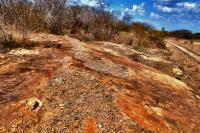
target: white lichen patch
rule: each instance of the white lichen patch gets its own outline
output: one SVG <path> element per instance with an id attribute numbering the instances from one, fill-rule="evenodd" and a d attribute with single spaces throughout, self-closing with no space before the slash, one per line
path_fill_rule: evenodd
<path id="1" fill-rule="evenodd" d="M 39 51 L 37 50 L 32 50 L 24 49 L 18 48 L 20 49 L 15 49 L 10 51 L 9 54 L 15 55 L 18 56 L 31 55 L 38 55 L 39 53 Z"/>
<path id="2" fill-rule="evenodd" d="M 162 109 L 158 107 L 151 107 L 152 110 L 156 115 L 161 116 L 162 116 Z"/>
<path id="3" fill-rule="evenodd" d="M 169 64 L 173 62 L 168 61 L 158 57 L 146 55 L 140 55 L 140 56 L 142 59 L 156 62 L 161 62 Z"/>

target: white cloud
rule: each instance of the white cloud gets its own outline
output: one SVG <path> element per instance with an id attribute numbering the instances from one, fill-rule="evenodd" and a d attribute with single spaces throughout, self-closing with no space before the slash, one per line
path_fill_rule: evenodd
<path id="1" fill-rule="evenodd" d="M 100 6 L 98 5 L 103 4 L 105 3 L 99 3 L 98 0 L 71 0 L 70 3 L 76 5 L 84 5 L 94 7 Z"/>
<path id="2" fill-rule="evenodd" d="M 179 7 L 181 7 L 187 9 L 196 9 L 198 7 L 198 3 L 186 2 L 183 2 L 175 4 Z"/>
<path id="3" fill-rule="evenodd" d="M 144 10 L 145 2 L 140 3 L 142 4 L 137 5 L 133 5 L 132 10 L 131 10 L 134 14 L 138 14 L 142 16 L 145 14 L 145 8 Z"/>
<path id="4" fill-rule="evenodd" d="M 145 9 L 144 5 L 145 7 L 145 2 L 140 3 L 142 4 L 137 5 L 133 5 L 131 9 L 122 7 L 119 12 L 118 10 L 117 13 L 114 13 L 118 15 L 116 15 L 119 19 L 123 19 L 126 18 L 127 20 L 127 18 L 131 20 L 135 17 L 133 16 L 139 15 L 140 16 L 144 16 L 145 14 Z"/>
<path id="5" fill-rule="evenodd" d="M 192 3 L 187 2 L 183 3 L 184 7 L 189 9 L 196 8 L 197 4 L 198 3 Z"/>
<path id="6" fill-rule="evenodd" d="M 158 14 L 157 14 L 153 12 L 150 13 L 150 18 L 155 19 L 162 19 L 163 17 Z"/>
<path id="7" fill-rule="evenodd" d="M 156 9 L 165 13 L 179 12 L 178 11 L 180 10 L 178 8 L 174 7 L 164 6 L 156 4 L 154 4 L 154 8 L 156 8 Z"/>
<path id="8" fill-rule="evenodd" d="M 156 2 L 154 4 L 154 8 L 164 13 L 187 13 L 188 11 L 192 11 L 194 13 L 199 13 L 200 11 L 200 2 L 182 2 L 187 0 L 179 0 L 181 1 L 173 0 L 156 0 Z"/>

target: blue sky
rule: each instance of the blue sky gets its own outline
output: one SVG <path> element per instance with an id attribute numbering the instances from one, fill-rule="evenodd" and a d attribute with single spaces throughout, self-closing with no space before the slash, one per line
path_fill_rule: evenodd
<path id="1" fill-rule="evenodd" d="M 139 21 L 149 23 L 153 25 L 157 28 L 160 29 L 160 28 L 165 26 L 166 30 L 187 29 L 191 30 L 194 32 L 200 32 L 200 0 L 102 0 L 102 3 L 106 4 L 109 11 L 114 12 L 118 12 L 118 18 L 123 18 L 123 16 L 128 15 L 132 17 L 134 22 L 135 21 Z M 98 4 L 97 0 L 74 0 L 79 2 L 79 4 L 93 6 L 97 6 Z"/>

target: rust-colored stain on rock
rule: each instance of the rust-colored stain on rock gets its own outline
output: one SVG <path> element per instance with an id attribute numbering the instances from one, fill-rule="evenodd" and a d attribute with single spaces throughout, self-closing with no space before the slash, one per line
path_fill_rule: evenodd
<path id="1" fill-rule="evenodd" d="M 84 133 L 97 133 L 96 129 L 95 128 L 95 123 L 93 118 L 89 118 L 86 123 L 86 127 L 85 128 Z"/>
<path id="2" fill-rule="evenodd" d="M 107 42 L 95 44 L 95 45 L 82 42 L 76 39 L 65 36 L 59 36 L 43 34 L 39 34 L 31 40 L 37 45 L 31 50 L 15 50 L 9 53 L 0 54 L 0 122 L 0 132 L 83 132 L 87 133 L 106 132 L 127 132 L 125 131 L 141 132 L 180 133 L 178 132 L 197 133 L 200 131 L 200 106 L 197 94 L 193 95 L 193 89 L 187 86 L 185 83 L 146 65 L 133 61 L 128 57 L 135 52 L 124 45 L 109 43 Z M 28 104 L 34 109 L 42 105 L 37 111 L 31 110 L 27 108 L 23 101 L 29 99 L 37 99 L 35 103 Z"/>

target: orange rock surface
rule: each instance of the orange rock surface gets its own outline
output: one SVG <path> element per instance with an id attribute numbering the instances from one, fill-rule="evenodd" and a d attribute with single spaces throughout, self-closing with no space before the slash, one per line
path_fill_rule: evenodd
<path id="1" fill-rule="evenodd" d="M 85 131 L 83 132 L 88 133 L 96 133 L 95 124 L 93 118 L 89 118 L 86 123 Z"/>
<path id="2" fill-rule="evenodd" d="M 183 82 L 174 78 L 155 69 L 134 61 L 128 57 L 136 51 L 124 45 L 105 42 L 103 43 L 85 43 L 73 38 L 66 36 L 58 36 L 42 34 L 37 34 L 37 36 L 31 39 L 36 45 L 31 52 L 24 50 L 20 50 L 23 54 L 18 51 L 12 51 L 9 55 L 8 53 L 0 55 L 1 62 L 0 67 L 0 132 L 83 132 L 87 133 L 104 132 L 149 132 L 172 133 L 185 132 L 198 133 L 200 130 L 200 104 L 198 99 L 192 94 L 193 89 L 189 87 Z M 31 110 L 27 108 L 23 101 L 34 97 L 41 100 L 42 105 L 38 111 Z M 33 106 L 38 106 L 36 102 Z"/>

